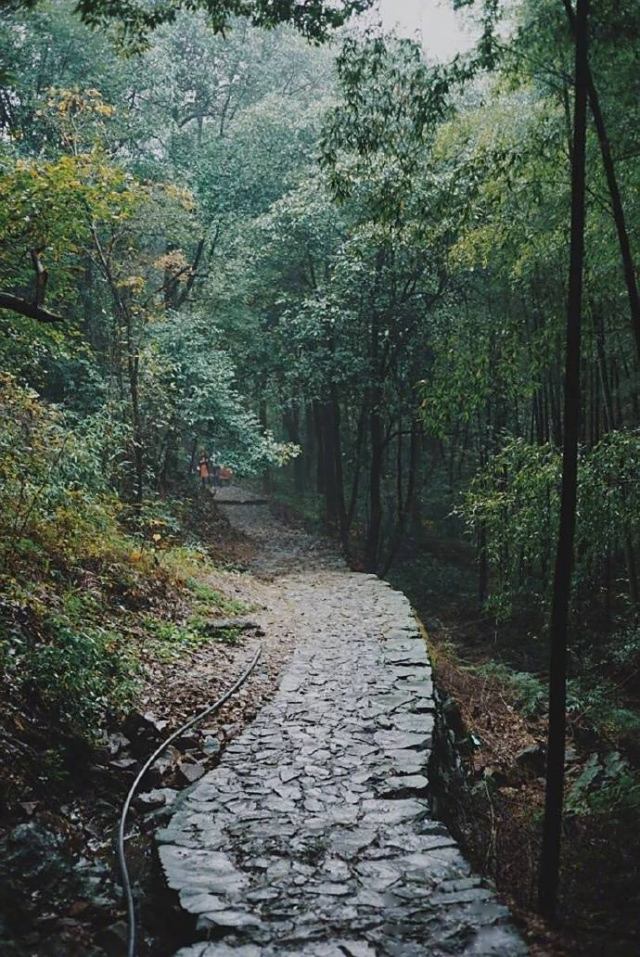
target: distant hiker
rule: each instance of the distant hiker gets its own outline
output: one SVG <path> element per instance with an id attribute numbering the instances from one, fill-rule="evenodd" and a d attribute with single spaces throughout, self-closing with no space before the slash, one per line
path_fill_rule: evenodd
<path id="1" fill-rule="evenodd" d="M 198 465 L 198 473 L 201 480 L 201 484 L 203 488 L 207 485 L 210 475 L 210 471 L 209 460 L 204 450 L 201 450 Z"/>

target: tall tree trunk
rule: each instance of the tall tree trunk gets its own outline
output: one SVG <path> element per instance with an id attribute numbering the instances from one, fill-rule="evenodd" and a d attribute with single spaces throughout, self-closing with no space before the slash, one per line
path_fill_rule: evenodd
<path id="1" fill-rule="evenodd" d="M 600 104 L 598 93 L 590 70 L 587 64 L 587 88 L 589 103 L 597 134 L 617 233 L 630 309 L 632 327 L 638 359 L 640 360 L 640 298 L 628 231 L 609 141 Z M 573 11 L 570 0 L 563 0 L 569 22 L 577 37 L 578 24 L 576 15 Z"/>
<path id="2" fill-rule="evenodd" d="M 289 441 L 301 447 L 299 406 L 294 402 L 290 408 L 285 408 L 283 412 L 283 425 Z M 300 495 L 304 492 L 305 486 L 305 471 L 304 454 L 299 454 L 293 461 L 294 487 L 296 493 Z"/>
<path id="3" fill-rule="evenodd" d="M 191 449 L 190 462 L 189 461 L 188 476 L 194 473 L 195 467 L 198 441 L 198 437 L 194 436 Z"/>
<path id="4" fill-rule="evenodd" d="M 571 242 L 567 312 L 566 357 L 564 392 L 564 434 L 561 509 L 552 600 L 550 633 L 551 647 L 549 682 L 549 719 L 545 808 L 538 892 L 538 906 L 542 914 L 551 919 L 556 915 L 559 877 L 564 780 L 566 717 L 567 634 L 574 549 L 577 489 L 578 432 L 580 409 L 580 356 L 585 214 L 586 120 L 588 75 L 588 0 L 578 0 L 575 28 L 575 87 L 572 154 L 571 161 Z"/>
<path id="5" fill-rule="evenodd" d="M 370 506 L 365 555 L 365 564 L 366 570 L 373 573 L 377 572 L 379 550 L 382 521 L 382 504 L 381 489 L 383 466 L 383 427 L 380 412 L 381 397 L 377 388 L 373 393 L 369 416 L 370 452 L 371 456 L 370 463 L 369 486 Z"/>
<path id="6" fill-rule="evenodd" d="M 637 606 L 639 598 L 639 591 L 637 569 L 637 565 L 635 555 L 635 551 L 632 539 L 628 531 L 625 533 L 624 544 L 625 562 L 627 567 L 629 595 L 632 605 Z"/>
<path id="7" fill-rule="evenodd" d="M 320 425 L 322 436 L 325 508 L 325 517 L 328 527 L 332 530 L 337 530 L 339 523 L 338 488 L 337 486 L 335 435 L 333 421 L 333 410 L 331 402 L 324 402 L 319 406 Z"/>
<path id="8" fill-rule="evenodd" d="M 333 433 L 333 440 L 334 470 L 336 493 L 336 508 L 341 542 L 344 549 L 348 550 L 348 535 L 344 488 L 344 480 L 342 454 L 341 414 L 337 388 L 332 383 L 331 390 L 331 425 Z"/>
<path id="9" fill-rule="evenodd" d="M 316 455 L 316 443 L 315 430 L 312 405 L 307 404 L 305 407 L 305 418 L 304 427 L 305 439 L 302 460 L 304 468 L 304 476 L 305 488 L 311 488 L 312 482 L 314 459 Z"/>
<path id="10" fill-rule="evenodd" d="M 605 428 L 607 432 L 613 430 L 613 405 L 607 367 L 606 357 L 604 323 L 601 315 L 599 311 L 595 311 L 594 315 L 596 326 L 596 345 L 598 369 L 602 394 Z"/>
<path id="11" fill-rule="evenodd" d="M 268 409 L 266 399 L 260 399 L 259 404 L 259 419 L 261 427 L 265 432 L 268 428 Z M 272 480 L 272 472 L 268 465 L 263 471 L 262 482 L 265 494 L 271 494 L 273 485 Z"/>
<path id="12" fill-rule="evenodd" d="M 377 570 L 382 520 L 382 505 L 381 488 L 383 468 L 384 437 L 381 410 L 383 400 L 380 353 L 380 319 L 374 307 L 371 316 L 369 355 L 372 384 L 368 391 L 368 408 L 370 451 L 369 484 L 369 517 L 365 547 L 365 569 L 376 574 Z"/>
<path id="13" fill-rule="evenodd" d="M 144 472 L 143 441 L 139 397 L 139 357 L 130 353 L 131 346 L 129 344 L 127 360 L 132 418 L 134 472 L 134 493 L 135 501 L 139 506 L 143 501 L 144 484 Z"/>
<path id="14" fill-rule="evenodd" d="M 416 494 L 416 480 L 419 455 L 419 448 L 420 430 L 418 424 L 414 419 L 411 429 L 407 485 L 405 495 L 402 495 L 402 477 L 398 474 L 398 516 L 397 523 L 386 560 L 380 575 L 385 576 L 391 567 L 398 550 L 403 541 L 407 520 L 413 509 L 413 505 Z"/>
<path id="15" fill-rule="evenodd" d="M 316 491 L 320 494 L 325 495 L 326 477 L 326 463 L 325 446 L 320 403 L 314 399 L 312 408 L 313 414 L 313 422 L 317 453 L 316 472 Z"/>
<path id="16" fill-rule="evenodd" d="M 366 402 L 363 401 L 358 419 L 356 437 L 352 482 L 346 521 L 347 521 L 347 534 L 350 530 L 355 516 L 358 503 L 360 480 L 362 461 L 362 452 L 364 443 L 366 422 Z"/>

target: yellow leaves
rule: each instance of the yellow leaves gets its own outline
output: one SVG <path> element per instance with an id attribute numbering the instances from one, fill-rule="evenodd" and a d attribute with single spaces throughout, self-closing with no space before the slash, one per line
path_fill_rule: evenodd
<path id="1" fill-rule="evenodd" d="M 100 149 L 72 155 L 65 154 L 51 161 L 19 160 L 0 178 L 0 231 L 7 244 L 16 241 L 16 256 L 22 258 L 29 249 L 38 248 L 53 261 L 73 253 L 85 245 L 90 232 L 91 222 L 106 223 L 130 218 L 138 203 L 132 183 L 124 172 L 106 162 Z"/>
<path id="2" fill-rule="evenodd" d="M 91 88 L 85 90 L 71 89 L 59 89 L 52 87 L 48 92 L 47 106 L 50 110 L 54 110 L 63 118 L 74 115 L 95 115 L 103 117 L 112 117 L 116 111 L 112 105 L 105 103 L 101 93 L 97 89 Z"/>
<path id="3" fill-rule="evenodd" d="M 165 195 L 169 198 L 177 201 L 182 208 L 189 212 L 193 211 L 196 206 L 195 199 L 190 190 L 172 183 L 166 183 L 163 188 Z"/>
<path id="4" fill-rule="evenodd" d="M 479 266 L 486 268 L 490 260 L 492 252 L 502 246 L 505 238 L 498 224 L 488 224 L 467 230 L 450 249 L 449 260 L 452 266 L 465 267 Z"/>
<path id="5" fill-rule="evenodd" d="M 109 104 L 104 103 L 100 103 L 95 105 L 95 112 L 102 116 L 110 117 L 114 115 L 116 111 L 114 107 Z"/>
<path id="6" fill-rule="evenodd" d="M 133 293 L 137 294 L 143 291 L 145 286 L 145 280 L 143 276 L 139 275 L 132 275 L 118 280 L 118 287 L 122 289 L 127 289 Z"/>
<path id="7" fill-rule="evenodd" d="M 137 549 L 130 552 L 129 557 L 129 561 L 133 563 L 137 563 L 141 561 L 143 557 L 143 552 Z"/>
<path id="8" fill-rule="evenodd" d="M 188 262 L 184 254 L 181 250 L 172 250 L 160 256 L 153 262 L 153 266 L 158 269 L 174 274 L 184 271 L 188 267 Z M 185 273 L 183 278 L 183 282 L 187 278 Z"/>

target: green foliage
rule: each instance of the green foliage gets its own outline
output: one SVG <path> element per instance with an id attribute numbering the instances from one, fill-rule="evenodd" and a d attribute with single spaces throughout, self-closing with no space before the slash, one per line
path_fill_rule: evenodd
<path id="1" fill-rule="evenodd" d="M 507 439 L 499 453 L 492 458 L 484 471 L 474 479 L 458 511 L 475 535 L 482 530 L 486 536 L 489 561 L 497 576 L 492 593 L 492 608 L 499 617 L 508 617 L 515 597 L 520 593 L 530 594 L 533 583 L 538 582 L 538 597 L 542 600 L 547 596 L 552 566 L 552 552 L 558 512 L 560 467 L 558 451 L 549 446 L 532 446 L 519 439 Z"/>
<path id="2" fill-rule="evenodd" d="M 640 665 L 640 627 L 637 623 L 630 625 L 613 636 L 607 652 L 614 664 L 624 672 L 635 673 Z"/>
<path id="3" fill-rule="evenodd" d="M 154 652 L 156 657 L 162 660 L 177 660 L 184 655 L 185 651 L 197 649 L 212 640 L 210 635 L 203 626 L 202 622 L 197 619 L 181 623 L 173 621 L 158 620 L 148 615 L 143 622 L 143 627 L 151 639 Z"/>
<path id="4" fill-rule="evenodd" d="M 619 746 L 633 744 L 640 732 L 640 713 L 625 705 L 620 689 L 610 680 L 601 678 L 602 668 L 594 673 L 587 673 L 569 681 L 568 692 L 568 711 L 575 721 L 585 723 L 589 727 L 595 728 L 601 737 Z"/>
<path id="5" fill-rule="evenodd" d="M 76 430 L 63 412 L 40 402 L 35 392 L 21 387 L 11 376 L 3 375 L 0 380 L 0 563 L 9 570 L 18 566 L 22 557 L 31 560 L 34 542 L 62 559 L 84 552 L 88 557 L 95 550 L 95 539 L 113 533 L 116 546 L 118 537 L 114 529 L 114 516 L 117 506 L 106 485 L 102 462 L 104 434 L 100 417 L 93 423 L 89 418 Z"/>
<path id="6" fill-rule="evenodd" d="M 409 201 L 416 171 L 424 161 L 425 148 L 434 129 L 449 110 L 450 79 L 444 69 L 428 67 L 418 42 L 391 38 L 376 37 L 362 41 L 349 38 L 344 43 L 337 62 L 340 97 L 338 105 L 329 113 L 322 141 L 322 165 L 327 169 L 332 190 L 338 199 L 344 200 L 357 193 L 378 218 L 392 223 L 402 206 Z"/>
<path id="7" fill-rule="evenodd" d="M 188 587 L 198 601 L 198 606 L 201 612 L 213 610 L 221 614 L 230 616 L 246 614 L 248 610 L 246 604 L 242 601 L 228 597 L 204 581 L 193 578 L 189 578 L 187 582 Z"/>
<path id="8" fill-rule="evenodd" d="M 616 750 L 601 756 L 595 753 L 590 756 L 580 773 L 572 782 L 566 797 L 566 808 L 568 812 L 576 815 L 595 814 L 618 815 L 630 812 L 636 814 L 640 808 L 640 775 L 632 770 L 627 760 Z"/>
<path id="9" fill-rule="evenodd" d="M 229 466 L 242 475 L 252 475 L 271 464 L 284 464 L 298 452 L 293 445 L 277 442 L 270 433 L 263 431 L 256 415 L 246 407 L 235 383 L 235 372 L 229 356 L 218 345 L 221 335 L 211 323 L 198 317 L 178 315 L 155 327 L 152 333 L 151 347 L 162 365 L 157 371 L 157 401 L 150 406 L 147 433 L 167 425 L 179 432 L 198 436 L 201 443 L 210 450 L 216 460 Z"/>
<path id="10" fill-rule="evenodd" d="M 52 624 L 46 640 L 33 649 L 25 648 L 23 642 L 16 639 L 10 641 L 4 654 L 18 674 L 26 695 L 31 696 L 53 722 L 67 732 L 82 737 L 97 733 L 108 710 L 122 710 L 130 699 L 133 690 L 136 667 L 135 659 L 126 648 L 121 635 L 101 627 L 67 627 L 60 624 Z"/>
<path id="11" fill-rule="evenodd" d="M 215 32 L 223 32 L 229 27 L 234 17 L 246 16 L 259 26 L 271 27 L 284 22 L 292 22 L 303 34 L 316 41 L 324 39 L 329 31 L 342 25 L 352 14 L 366 10 L 371 5 L 371 0 L 340 0 L 336 4 L 320 0 L 312 4 L 301 4 L 288 0 L 275 5 L 267 0 L 168 0 L 164 3 L 150 6 L 139 0 L 78 0 L 77 9 L 85 22 L 94 27 L 110 26 L 114 22 L 120 27 L 127 42 L 137 47 L 146 41 L 149 33 L 163 23 L 172 23 L 181 10 L 203 10 L 210 26 Z M 34 0 L 22 0 L 27 4 L 32 4 Z"/>
<path id="12" fill-rule="evenodd" d="M 20 385 L 6 373 L 0 379 L 0 589 L 0 653 L 6 681 L 63 734 L 95 739 L 104 727 L 107 714 L 124 710 L 135 689 L 139 655 L 128 625 L 117 617 L 150 601 L 156 588 L 186 589 L 196 600 L 184 626 L 151 615 L 149 629 L 173 655 L 211 640 L 206 627 L 206 614 L 239 614 L 245 606 L 201 581 L 209 566 L 200 553 L 174 544 L 179 537 L 179 523 L 167 502 L 150 501 L 127 523 L 135 538 L 123 531 L 119 521 L 128 517 L 108 487 L 114 434 L 107 409 L 83 419 L 42 402 L 35 392 Z M 217 637 L 231 642 L 237 637 L 234 631 Z"/>
<path id="13" fill-rule="evenodd" d="M 189 578 L 187 585 L 192 594 L 197 598 L 193 613 L 183 620 L 158 619 L 152 615 L 146 615 L 142 620 L 142 625 L 146 635 L 150 637 L 157 656 L 164 660 L 179 659 L 186 650 L 194 650 L 213 642 L 220 642 L 226 644 L 236 644 L 241 634 L 241 629 L 232 625 L 222 628 L 216 627 L 211 615 L 240 615 L 248 609 L 243 602 L 228 598 L 205 582 Z"/>
<path id="14" fill-rule="evenodd" d="M 492 661 L 473 669 L 476 674 L 506 685 L 509 689 L 520 711 L 528 718 L 538 717 L 546 711 L 548 700 L 548 691 L 546 683 L 535 676 L 527 672 L 516 671 L 501 663 Z"/>
<path id="15" fill-rule="evenodd" d="M 534 593 L 541 606 L 546 606 L 550 593 L 559 506 L 561 460 L 559 451 L 551 445 L 534 445 L 517 438 L 506 438 L 500 450 L 473 480 L 458 510 L 473 534 L 485 533 L 488 556 L 494 575 L 490 606 L 500 617 L 509 617 L 515 600 L 529 600 Z M 635 431 L 608 433 L 593 449 L 582 450 L 579 473 L 578 506 L 580 519 L 577 532 L 577 558 L 574 577 L 578 587 L 577 600 L 597 582 L 608 554 L 610 558 L 624 553 L 625 541 L 638 535 L 640 508 L 640 437 Z"/>

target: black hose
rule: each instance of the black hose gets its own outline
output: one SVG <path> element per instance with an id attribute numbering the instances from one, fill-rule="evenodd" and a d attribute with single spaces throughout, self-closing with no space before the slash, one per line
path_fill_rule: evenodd
<path id="1" fill-rule="evenodd" d="M 192 718 L 171 734 L 150 756 L 139 771 L 126 797 L 120 819 L 117 843 L 117 854 L 122 880 L 122 886 L 127 902 L 128 935 L 127 940 L 127 957 L 136 957 L 136 930 L 135 907 L 125 853 L 125 832 L 127 818 L 132 800 L 138 787 L 147 771 L 167 747 L 187 730 L 212 713 L 220 709 L 227 701 L 245 682 L 257 664 L 263 648 L 259 646 L 249 666 L 230 688 L 212 704 Z"/>

